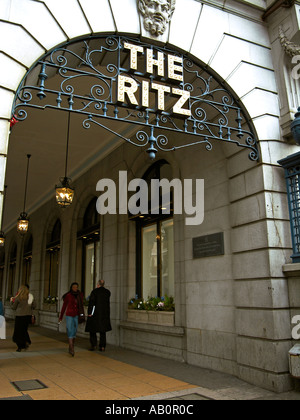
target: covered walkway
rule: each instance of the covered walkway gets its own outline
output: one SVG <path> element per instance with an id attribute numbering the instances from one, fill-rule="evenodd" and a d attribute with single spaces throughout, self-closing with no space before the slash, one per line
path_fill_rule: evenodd
<path id="1" fill-rule="evenodd" d="M 231 376 L 131 351 L 109 346 L 106 353 L 88 352 L 89 343 L 87 339 L 78 338 L 76 344 L 76 358 L 71 358 L 67 352 L 66 338 L 64 334 L 38 327 L 32 327 L 30 333 L 32 344 L 29 350 L 18 353 L 11 339 L 13 328 L 13 323 L 9 321 L 7 331 L 7 340 L 0 340 L 0 399 L 64 400 L 131 400 L 135 399 L 172 400 L 218 400 L 231 399 L 235 400 L 272 399 L 300 399 L 300 393 L 296 392 L 277 394 L 255 387 Z"/>

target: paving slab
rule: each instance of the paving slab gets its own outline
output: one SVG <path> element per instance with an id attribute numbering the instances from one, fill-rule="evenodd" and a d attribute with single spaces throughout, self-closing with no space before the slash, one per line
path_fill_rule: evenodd
<path id="1" fill-rule="evenodd" d="M 66 335 L 61 333 L 36 326 L 31 328 L 30 333 L 32 344 L 28 350 L 17 354 L 15 345 L 11 339 L 13 328 L 13 323 L 8 321 L 7 334 L 7 340 L 0 340 L 0 400 L 15 399 L 50 400 L 112 400 L 116 401 L 129 400 L 170 401 L 179 400 L 183 401 L 230 400 L 300 400 L 300 392 L 294 391 L 282 394 L 276 394 L 244 382 L 233 376 L 141 353 L 108 345 L 106 353 L 94 352 L 88 352 L 89 342 L 88 338 L 76 338 L 76 353 L 74 359 L 69 355 Z M 24 388 L 16 387 L 15 384 L 24 384 Z"/>

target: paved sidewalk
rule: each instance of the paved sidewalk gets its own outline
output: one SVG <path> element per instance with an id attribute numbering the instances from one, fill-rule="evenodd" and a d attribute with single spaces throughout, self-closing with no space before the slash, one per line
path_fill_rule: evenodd
<path id="1" fill-rule="evenodd" d="M 171 361 L 152 356 L 148 356 L 137 352 L 108 346 L 106 353 L 88 352 L 89 342 L 84 338 L 77 338 L 76 343 L 76 354 L 73 359 L 67 352 L 66 335 L 38 327 L 31 327 L 30 332 L 32 344 L 29 350 L 17 354 L 15 345 L 11 340 L 13 323 L 9 322 L 7 332 L 8 340 L 0 340 L 0 399 L 64 400 L 210 400 L 252 400 L 256 399 L 287 400 L 300 399 L 300 393 L 292 392 L 281 394 L 276 394 L 248 384 L 232 376 Z"/>

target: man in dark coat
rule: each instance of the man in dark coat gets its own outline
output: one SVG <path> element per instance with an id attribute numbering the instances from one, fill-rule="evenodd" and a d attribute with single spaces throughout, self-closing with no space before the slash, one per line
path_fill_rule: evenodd
<path id="1" fill-rule="evenodd" d="M 91 351 L 96 350 L 97 344 L 97 333 L 100 332 L 100 338 L 99 351 L 105 351 L 106 345 L 106 333 L 112 330 L 111 326 L 110 317 L 110 300 L 111 292 L 105 288 L 105 280 L 99 280 L 97 288 L 93 290 L 90 296 L 88 311 L 88 317 L 85 331 L 90 333 Z"/>

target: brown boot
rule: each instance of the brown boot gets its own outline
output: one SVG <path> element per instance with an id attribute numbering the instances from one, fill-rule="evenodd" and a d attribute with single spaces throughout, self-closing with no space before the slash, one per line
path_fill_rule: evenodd
<path id="1" fill-rule="evenodd" d="M 72 357 L 74 357 L 74 339 L 69 339 L 69 352 Z"/>

